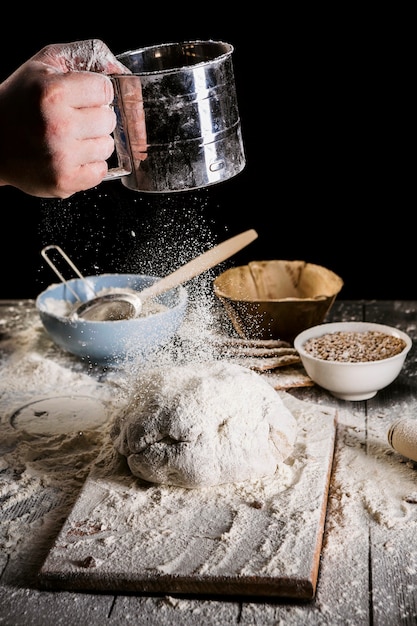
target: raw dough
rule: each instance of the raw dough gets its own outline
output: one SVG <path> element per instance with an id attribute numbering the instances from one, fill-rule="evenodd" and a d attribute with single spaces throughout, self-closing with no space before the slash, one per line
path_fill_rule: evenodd
<path id="1" fill-rule="evenodd" d="M 171 366 L 156 368 L 143 373 L 129 403 L 116 417 L 111 430 L 111 437 L 116 450 L 126 457 L 131 471 L 136 476 L 150 482 L 194 488 L 258 478 L 274 474 L 279 464 L 287 458 L 293 449 L 297 426 L 296 421 L 275 390 L 257 373 L 239 365 L 226 362 L 214 361 L 207 363 L 195 363 L 184 366 Z"/>

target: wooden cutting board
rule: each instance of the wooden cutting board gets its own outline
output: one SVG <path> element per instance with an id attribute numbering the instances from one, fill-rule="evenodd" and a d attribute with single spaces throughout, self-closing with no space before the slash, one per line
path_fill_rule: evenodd
<path id="1" fill-rule="evenodd" d="M 282 391 L 279 395 L 298 421 L 298 433 L 293 453 L 271 478 L 197 490 L 151 485 L 133 477 L 123 459 L 115 453 L 110 442 L 106 443 L 76 502 L 39 574 L 40 586 L 50 589 L 136 593 L 142 592 L 278 597 L 308 600 L 315 596 L 336 430 L 336 413 L 332 409 L 303 402 Z"/>

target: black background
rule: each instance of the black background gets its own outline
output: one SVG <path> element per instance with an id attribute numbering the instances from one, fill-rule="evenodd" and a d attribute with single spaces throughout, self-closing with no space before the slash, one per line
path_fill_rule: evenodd
<path id="1" fill-rule="evenodd" d="M 119 181 L 105 182 L 90 191 L 80 193 L 67 200 L 49 200 L 30 197 L 10 187 L 0 187 L 1 232 L 1 298 L 32 298 L 57 278 L 39 255 L 46 244 L 60 244 L 85 274 L 130 271 L 164 275 L 211 246 L 250 227 L 258 230 L 259 239 L 230 260 L 233 265 L 261 259 L 301 259 L 329 267 L 345 280 L 340 298 L 414 299 L 414 236 L 412 218 L 415 198 L 411 183 L 414 146 L 410 138 L 409 93 L 411 82 L 405 79 L 401 46 L 406 45 L 389 16 L 374 15 L 306 12 L 276 10 L 273 16 L 262 5 L 248 9 L 199 6 L 190 5 L 172 6 L 170 13 L 159 5 L 152 9 L 137 7 L 96 8 L 90 16 L 83 7 L 68 7 L 53 16 L 35 8 L 10 18 L 11 34 L 0 43 L 1 80 L 44 45 L 98 37 L 104 40 L 115 54 L 152 44 L 201 39 L 224 40 L 234 45 L 233 61 L 246 157 L 246 170 L 231 180 L 195 192 L 155 195 L 130 191 Z M 16 34 L 25 19 L 24 36 Z"/>

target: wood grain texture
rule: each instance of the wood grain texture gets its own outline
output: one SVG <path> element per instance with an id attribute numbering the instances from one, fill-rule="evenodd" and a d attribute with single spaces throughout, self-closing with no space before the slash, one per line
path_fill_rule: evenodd
<path id="1" fill-rule="evenodd" d="M 110 443 L 87 480 L 82 492 L 40 572 L 41 585 L 52 588 L 104 591 L 145 592 L 286 597 L 308 600 L 315 595 L 335 437 L 336 413 L 296 399 L 281 392 L 284 402 L 298 420 L 298 433 L 295 448 L 287 463 L 295 465 L 293 484 L 283 488 L 278 477 L 199 490 L 153 486 L 134 479 L 124 463 L 114 463 L 114 452 Z M 158 502 L 159 511 L 155 514 L 154 502 Z"/>
<path id="2" fill-rule="evenodd" d="M 56 525 L 52 524 L 54 511 L 42 516 L 46 496 L 54 495 L 40 486 L 39 497 L 21 505 L 16 511 L 27 523 L 27 537 L 8 558 L 6 551 L 0 553 L 0 618 L 4 624 L 19 626 L 56 623 L 65 626 L 148 624 L 156 625 L 207 626 L 275 626 L 280 623 L 289 626 L 370 626 L 415 625 L 417 620 L 416 547 L 416 522 L 391 528 L 370 517 L 366 519 L 358 488 L 352 487 L 352 478 L 364 485 L 371 483 L 370 473 L 360 471 L 351 464 L 358 451 L 369 458 L 372 441 L 395 419 L 414 409 L 417 402 L 417 300 L 387 301 L 337 299 L 325 321 L 370 321 L 393 325 L 410 334 L 414 344 L 399 378 L 370 401 L 351 403 L 338 400 L 316 386 L 300 386 L 289 391 L 295 398 L 336 410 L 338 417 L 337 435 L 316 592 L 311 602 L 270 597 L 251 598 L 245 595 L 212 598 L 208 595 L 133 593 L 81 593 L 54 589 L 39 590 L 36 576 L 63 523 L 72 503 L 56 501 Z M 2 327 L 0 338 L 4 366 L 16 356 L 18 335 L 37 321 L 33 300 L 2 300 L 0 304 Z M 61 362 L 70 369 L 81 367 L 74 358 L 63 354 L 43 340 L 38 354 Z M 399 467 L 411 483 L 415 480 L 416 465 L 397 460 Z M 5 490 L 0 517 L 10 513 Z M 4 530 L 16 522 L 5 519 Z M 32 518 L 38 520 L 36 525 L 29 523 Z M 404 503 L 408 510 L 416 506 Z M 3 454 L 7 464 L 7 449 Z M 21 489 L 16 479 L 16 490 Z"/>

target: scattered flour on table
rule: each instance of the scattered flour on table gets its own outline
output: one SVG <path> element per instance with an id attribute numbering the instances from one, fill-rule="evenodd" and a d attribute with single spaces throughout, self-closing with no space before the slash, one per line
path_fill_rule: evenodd
<path id="1" fill-rule="evenodd" d="M 46 565 L 46 570 L 70 566 L 75 561 L 88 561 L 90 555 L 94 554 L 94 566 L 100 567 L 100 574 L 111 581 L 115 571 L 133 576 L 158 577 L 163 573 L 173 577 L 206 576 L 209 580 L 219 576 L 238 576 L 244 585 L 252 577 L 276 578 L 282 576 L 309 577 L 318 543 L 325 503 L 326 486 L 333 450 L 333 440 L 335 432 L 335 412 L 317 409 L 316 405 L 305 403 L 283 393 L 278 398 L 296 419 L 298 427 L 296 444 L 288 459 L 279 464 L 275 473 L 259 478 L 192 489 L 152 483 L 134 478 L 125 460 L 117 454 L 111 442 L 107 441 L 76 505 L 67 521 Z M 314 428 L 319 419 L 322 427 Z"/>
<path id="2" fill-rule="evenodd" d="M 39 319 L 35 316 L 14 332 L 4 332 L 0 341 L 0 400 L 1 422 L 0 498 L 3 512 L 0 528 L 0 543 L 2 564 L 9 555 L 16 555 L 28 541 L 49 545 L 51 535 L 59 529 L 76 499 L 90 469 L 94 465 L 104 441 L 108 440 L 112 416 L 120 410 L 128 397 L 136 374 L 134 370 L 102 374 L 90 370 L 74 358 L 63 354 L 53 346 L 45 334 Z M 387 443 L 386 434 L 390 421 L 389 413 L 382 415 L 379 427 L 368 434 L 368 448 L 364 447 L 363 418 L 352 411 L 343 410 L 339 416 L 339 437 L 335 458 L 334 491 L 329 503 L 327 523 L 333 534 L 333 541 L 323 547 L 335 569 L 349 567 L 349 555 L 354 559 L 355 544 L 367 535 L 370 518 L 379 525 L 396 531 L 417 526 L 417 489 L 415 481 L 415 464 L 394 452 Z M 81 428 L 78 420 L 68 432 L 54 432 L 53 423 L 59 423 L 62 397 L 80 398 L 80 396 L 94 400 L 106 409 L 101 422 L 95 413 L 92 427 Z M 36 416 L 47 432 L 31 432 L 12 419 L 23 407 L 49 399 L 49 416 Z M 291 491 L 290 486 L 298 483 L 297 472 L 302 471 L 296 458 L 293 465 L 281 464 L 276 472 L 283 490 Z M 195 345 L 205 358 L 211 354 L 203 331 L 187 338 L 191 351 Z M 300 516 L 291 522 L 297 532 L 301 532 L 308 517 L 309 493 L 300 503 Z M 260 489 L 259 501 L 253 502 L 253 507 L 262 506 L 268 498 L 268 490 L 265 486 Z M 133 517 L 140 515 L 141 497 L 130 503 Z M 23 504 L 42 501 L 37 518 L 31 516 L 32 507 Z M 168 363 L 177 357 L 174 349 L 167 357 Z M 160 495 L 168 496 L 170 487 L 163 487 Z M 417 413 L 417 406 L 409 406 L 410 415 Z M 336 471 L 343 458 L 344 472 Z M 5 331 L 6 325 L 0 319 L 0 327 Z M 320 437 L 320 427 L 317 423 L 317 436 Z M 21 313 L 16 310 L 16 320 Z M 356 535 L 350 531 L 356 527 Z"/>
<path id="3" fill-rule="evenodd" d="M 3 559 L 29 538 L 33 541 L 32 535 L 28 533 L 28 524 L 36 528 L 41 527 L 49 516 L 59 525 L 76 497 L 100 448 L 107 423 L 115 402 L 115 386 L 110 382 L 103 384 L 84 367 L 67 357 L 59 356 L 46 337 L 40 322 L 36 316 L 21 328 L 5 333 L 0 341 L 0 499 L 2 506 L 0 528 L 0 546 Z M 44 537 L 40 528 L 35 532 L 41 542 Z M 32 515 L 40 502 L 39 510 L 45 515 Z"/>

